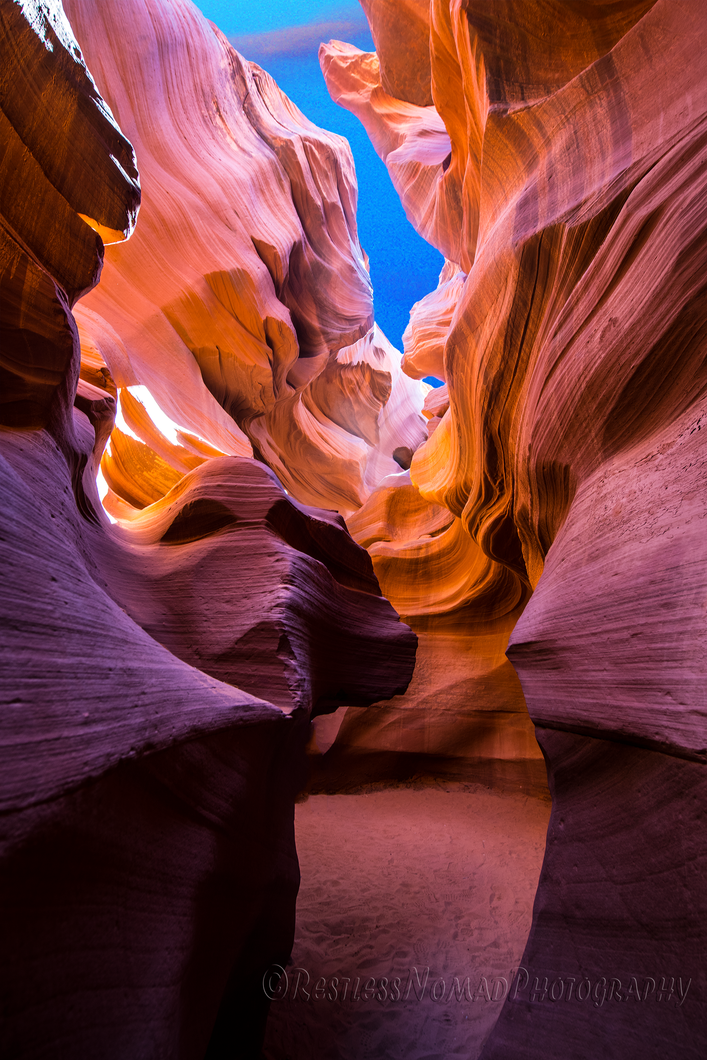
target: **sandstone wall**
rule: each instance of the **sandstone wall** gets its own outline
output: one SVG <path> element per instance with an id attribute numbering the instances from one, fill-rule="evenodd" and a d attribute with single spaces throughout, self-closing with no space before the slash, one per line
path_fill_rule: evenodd
<path id="1" fill-rule="evenodd" d="M 524 966 L 531 972 L 530 990 L 509 999 L 483 1057 L 698 1056 L 704 1051 L 704 975 L 697 954 L 703 944 L 705 846 L 700 822 L 707 736 L 704 670 L 705 513 L 704 446 L 706 324 L 704 175 L 707 86 L 701 61 L 707 25 L 700 3 L 563 4 L 432 1 L 427 23 L 416 23 L 430 55 L 430 99 L 396 75 L 391 8 L 383 2 L 365 5 L 380 54 L 367 54 L 335 41 L 319 54 L 332 96 L 362 119 L 415 227 L 448 258 L 438 289 L 415 307 L 406 339 L 405 370 L 415 376 L 431 369 L 446 382 L 448 407 L 432 410 L 430 438 L 414 453 L 407 501 L 375 493 L 356 516 L 388 596 L 407 614 L 444 612 L 452 602 L 494 616 L 528 602 L 510 638 L 510 651 L 547 764 L 554 811 Z M 641 1002 L 552 1001 L 542 984 L 579 980 L 640 980 Z M 650 988 L 662 978 L 691 984 L 689 999 Z M 438 576 L 418 579 L 419 565 Z"/>
<path id="2" fill-rule="evenodd" d="M 293 425 L 299 394 L 307 415 L 325 417 L 328 437 L 315 451 L 336 464 L 339 495 L 348 488 L 347 459 L 355 465 L 353 496 L 370 473 L 382 476 L 409 418 L 423 431 L 419 409 L 404 406 L 420 385 L 375 366 L 391 359 L 385 340 L 371 330 L 368 273 L 355 237 L 353 169 L 344 145 L 306 123 L 264 74 L 251 70 L 189 3 L 70 5 L 82 52 L 58 0 L 20 4 L 0 2 L 2 153 L 0 157 L 1 556 L 0 721 L 0 883 L 3 946 L 0 1051 L 6 1057 L 191 1057 L 258 1054 L 266 1013 L 262 971 L 290 954 L 299 874 L 294 843 L 294 799 L 306 779 L 305 749 L 312 715 L 401 693 L 413 672 L 416 638 L 381 594 L 369 556 L 351 539 L 340 516 L 297 502 L 253 451 L 232 414 L 236 395 L 249 407 L 242 426 L 275 410 L 287 442 L 297 448 Z M 123 97 L 104 102 L 84 61 L 91 48 L 104 64 L 115 64 L 136 113 L 154 129 L 153 158 Z M 126 386 L 148 383 L 185 428 L 176 444 L 163 436 Z M 242 167 L 218 181 L 218 149 L 195 140 L 189 148 L 185 113 L 206 126 Z M 120 521 L 111 523 L 98 498 L 96 479 L 102 457 Z M 356 435 L 337 425 L 357 406 L 359 381 L 369 417 Z M 286 380 L 301 354 L 315 369 L 295 386 Z M 280 250 L 288 263 L 277 295 L 261 253 L 276 273 Z M 143 182 L 142 243 L 122 243 L 134 230 Z M 328 310 L 317 293 L 323 275 L 336 282 Z M 102 271 L 112 284 L 104 301 L 89 295 Z M 212 315 L 217 354 L 197 337 Z M 376 415 L 396 387 L 403 396 L 380 421 Z M 146 157 L 139 179 L 133 148 L 117 121 Z M 128 262 L 124 276 L 112 261 L 117 242 Z M 233 335 L 241 359 L 228 353 L 225 334 Z M 113 430 L 119 401 L 124 430 Z M 276 449 L 269 426 L 259 437 Z M 274 410 L 277 387 L 287 408 Z M 296 327 L 287 300 L 301 313 Z"/>

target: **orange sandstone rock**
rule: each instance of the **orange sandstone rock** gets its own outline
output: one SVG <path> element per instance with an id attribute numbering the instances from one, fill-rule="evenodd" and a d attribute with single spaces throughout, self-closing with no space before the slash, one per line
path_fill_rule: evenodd
<path id="1" fill-rule="evenodd" d="M 707 857 L 697 806 L 703 796 L 707 714 L 704 692 L 704 627 L 697 602 L 705 588 L 704 499 L 705 333 L 707 85 L 701 56 L 707 43 L 704 4 L 661 0 L 622 4 L 498 3 L 433 1 L 427 35 L 433 110 L 388 95 L 376 58 L 335 42 L 323 48 L 322 64 L 333 97 L 361 117 L 417 228 L 467 275 L 450 317 L 440 299 L 438 333 L 450 406 L 411 462 L 410 481 L 424 501 L 450 512 L 469 541 L 523 591 L 535 590 L 511 637 L 510 657 L 517 668 L 548 767 L 554 806 L 533 926 L 523 961 L 531 984 L 512 995 L 483 1052 L 484 1060 L 576 1056 L 591 1060 L 617 1047 L 623 1057 L 701 1055 L 705 1048 L 703 1010 L 643 1005 L 640 1028 L 625 1004 L 604 1009 L 605 1019 L 579 999 L 539 1005 L 579 974 L 591 982 L 641 983 L 647 998 L 668 963 L 680 964 L 681 984 L 706 985 L 700 959 L 707 897 L 700 876 Z M 388 583 L 391 596 L 418 573 L 415 535 L 401 504 L 399 520 L 371 549 L 395 547 L 401 568 Z M 446 531 L 425 543 L 441 573 L 424 607 L 430 611 L 447 597 L 454 553 L 441 554 Z M 410 359 L 435 345 L 412 320 Z M 488 581 L 468 579 L 467 602 L 482 609 Z M 444 162 L 425 150 L 424 128 L 433 144 L 448 136 L 450 153 Z M 415 311 L 432 336 L 435 295 Z M 485 597 L 498 603 L 498 587 Z"/>
<path id="2" fill-rule="evenodd" d="M 118 386 L 145 385 L 171 419 L 227 454 L 248 455 L 253 451 L 275 469 L 286 488 L 303 502 L 350 512 L 361 506 L 377 481 L 398 469 L 391 453 L 401 445 L 416 449 L 426 435 L 419 412 L 425 388 L 399 376 L 399 356 L 382 355 L 344 367 L 340 353 L 362 340 L 379 350 L 385 341 L 372 331 L 372 294 L 365 255 L 358 242 L 356 223 L 356 180 L 350 150 L 342 138 L 317 128 L 287 99 L 267 73 L 245 60 L 187 0 L 170 5 L 116 0 L 97 11 L 91 2 L 67 0 L 67 9 L 96 76 L 139 153 L 143 184 L 142 223 L 131 242 L 110 250 L 102 285 L 82 306 L 78 318 L 90 340 L 98 344 Z M 148 464 L 137 455 L 131 465 L 138 480 Z M 396 422 L 396 438 L 382 425 Z M 135 43 L 125 42 L 126 24 Z"/>
<path id="3" fill-rule="evenodd" d="M 398 99 L 388 94 L 382 86 L 379 62 L 375 53 L 364 53 L 350 45 L 333 41 L 320 47 L 320 60 L 329 91 L 335 101 L 355 113 L 363 122 L 376 150 L 386 164 L 408 218 L 418 232 L 453 262 L 462 263 L 463 251 L 460 241 L 461 207 L 458 188 L 447 181 L 451 142 L 443 121 L 433 106 L 423 106 Z"/>
<path id="4" fill-rule="evenodd" d="M 37 427 L 66 418 L 76 387 L 75 364 L 76 334 L 69 308 L 98 281 L 103 259 L 103 244 L 97 230 L 107 238 L 121 240 L 133 230 L 140 196 L 134 153 L 97 90 L 60 3 L 6 4 L 0 5 L 0 131 L 4 150 L 0 163 L 1 216 L 0 237 L 0 424 L 16 427 Z M 85 143 L 85 152 L 76 153 L 75 143 Z"/>
<path id="5" fill-rule="evenodd" d="M 410 321 L 403 335 L 404 355 L 402 364 L 404 372 L 414 378 L 434 377 L 445 380 L 444 349 L 452 319 L 466 280 L 465 274 L 453 263 L 446 262 L 441 272 L 437 288 L 412 306 L 410 313 Z"/>
<path id="6" fill-rule="evenodd" d="M 2 345 L 0 669 L 0 838 L 3 957 L 0 1053 L 30 1057 L 165 1056 L 202 1057 L 208 1049 L 258 1051 L 266 1012 L 261 975 L 272 961 L 286 962 L 291 947 L 298 871 L 293 832 L 294 796 L 303 785 L 310 715 L 401 693 L 412 674 L 416 639 L 381 595 L 369 556 L 351 540 L 339 515 L 298 505 L 263 464 L 231 454 L 249 446 L 206 382 L 230 408 L 262 411 L 277 387 L 295 393 L 285 377 L 303 349 L 314 366 L 369 330 L 366 273 L 327 164 L 336 152 L 319 141 L 274 136 L 288 105 L 268 81 L 258 120 L 274 148 L 251 129 L 252 169 L 239 201 L 266 215 L 267 205 L 252 194 L 263 165 L 287 220 L 279 245 L 289 263 L 281 285 L 302 309 L 300 338 L 271 278 L 261 284 L 269 311 L 261 316 L 257 282 L 278 265 L 264 241 L 257 250 L 225 196 L 218 197 L 213 243 L 223 248 L 235 227 L 251 257 L 251 275 L 237 258 L 209 257 L 208 209 L 196 194 L 201 177 L 215 185 L 224 173 L 191 174 L 178 114 L 217 129 L 224 152 L 233 151 L 217 100 L 204 95 L 194 67 L 165 64 L 165 107 L 175 107 L 172 147 L 183 163 L 184 185 L 171 172 L 159 137 L 144 151 L 150 173 L 146 228 L 166 242 L 134 246 L 144 288 L 117 271 L 111 298 L 81 311 L 82 361 L 72 304 L 98 280 L 106 240 L 129 235 L 140 198 L 133 152 L 95 88 L 58 2 L 0 0 L 2 71 L 0 298 Z M 140 59 L 145 77 L 160 49 L 143 3 L 84 7 L 83 12 L 114 35 L 103 41 L 104 62 L 120 66 L 140 117 L 155 120 L 131 64 Z M 401 373 L 369 366 L 368 357 L 388 364 L 389 351 L 375 342 L 334 378 L 334 398 L 322 387 L 331 417 L 349 411 L 351 379 L 366 375 L 374 398 L 364 434 L 398 440 L 394 408 L 379 422 L 378 413 L 391 388 L 424 390 Z M 257 78 L 201 19 L 190 39 L 196 13 L 187 5 L 151 4 L 163 37 L 184 58 L 205 39 L 222 84 L 240 75 L 254 92 Z M 148 382 L 185 427 L 173 442 L 161 435 L 128 387 Z M 121 525 L 111 525 L 98 499 L 96 477 L 109 434 L 111 449 L 105 463 Z M 315 276 L 335 274 L 340 283 L 320 318 L 311 317 Z M 239 338 L 244 359 L 220 362 L 208 334 Z M 183 210 L 172 229 L 153 203 L 181 190 Z M 301 222 L 286 175 L 307 171 Z M 179 257 L 193 236 L 195 268 Z M 121 123 L 132 121 L 122 96 L 116 106 Z M 113 430 L 119 400 L 125 431 Z M 193 354 L 179 331 L 195 336 Z M 183 267 L 195 283 L 177 282 Z"/>
<path id="7" fill-rule="evenodd" d="M 362 5 L 368 20 L 381 68 L 382 85 L 387 93 L 398 99 L 426 107 L 432 103 L 430 79 L 430 58 L 427 40 L 429 28 L 429 0 L 362 0 Z"/>

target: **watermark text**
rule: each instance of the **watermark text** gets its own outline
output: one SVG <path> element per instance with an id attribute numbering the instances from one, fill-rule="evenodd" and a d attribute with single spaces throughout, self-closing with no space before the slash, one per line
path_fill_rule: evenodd
<path id="1" fill-rule="evenodd" d="M 369 977 L 338 975 L 313 977 L 306 968 L 296 967 L 289 970 L 275 964 L 268 969 L 263 978 L 263 990 L 270 1001 L 333 1002 L 366 1002 L 393 1003 L 428 1000 L 434 1002 L 502 1003 L 507 998 L 537 1003 L 587 1003 L 599 1008 L 608 1003 L 654 1003 L 683 1005 L 693 980 L 672 976 L 651 976 L 564 975 L 560 976 L 536 975 L 521 967 L 505 976 L 476 975 L 435 977 L 430 975 L 430 968 L 414 966 L 405 973 Z"/>

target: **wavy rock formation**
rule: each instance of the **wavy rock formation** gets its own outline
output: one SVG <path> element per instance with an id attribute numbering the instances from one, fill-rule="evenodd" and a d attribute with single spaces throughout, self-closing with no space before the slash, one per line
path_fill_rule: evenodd
<path id="1" fill-rule="evenodd" d="M 377 152 L 385 162 L 409 220 L 420 234 L 439 249 L 451 261 L 460 262 L 463 256 L 462 214 L 459 199 L 459 189 L 447 180 L 451 143 L 444 121 L 433 105 L 422 106 L 388 94 L 381 84 L 381 70 L 378 56 L 339 42 L 331 42 L 320 49 L 320 59 L 329 90 L 334 100 L 354 113 L 362 120 Z"/>
<path id="2" fill-rule="evenodd" d="M 0 284 L 2 291 L 0 362 L 0 424 L 13 427 L 41 427 L 58 421 L 72 405 L 76 384 L 74 357 L 76 337 L 70 310 L 77 298 L 95 285 L 101 272 L 103 242 L 124 239 L 133 229 L 139 201 L 139 187 L 133 149 L 116 124 L 86 68 L 60 3 L 48 3 L 2 4 L 0 99 L 0 130 L 4 151 L 1 170 L 2 222 L 0 229 Z M 84 165 L 96 174 L 91 182 L 84 178 Z M 85 154 L 73 151 L 76 142 L 86 144 Z"/>
<path id="3" fill-rule="evenodd" d="M 508 615 L 519 600 L 500 585 L 501 572 L 531 598 L 512 634 L 510 650 L 548 766 L 553 812 L 532 930 L 517 983 L 483 1052 L 484 1058 L 703 1055 L 705 1047 L 704 990 L 705 841 L 700 819 L 707 735 L 704 683 L 704 455 L 707 213 L 704 208 L 707 84 L 700 58 L 707 42 L 707 21 L 701 3 L 654 0 L 623 4 L 432 2 L 423 34 L 429 48 L 431 105 L 395 79 L 390 7 L 382 2 L 366 5 L 380 56 L 332 41 L 320 54 L 332 96 L 359 116 L 388 168 L 412 223 L 464 274 L 452 308 L 441 287 L 414 311 L 405 368 L 413 373 L 434 362 L 447 385 L 449 407 L 412 460 L 406 500 L 373 495 L 352 523 L 371 544 L 374 563 L 392 600 L 418 575 L 416 527 L 443 526 L 446 510 L 487 564 L 487 578 L 463 586 L 466 604 L 479 615 L 505 597 Z M 444 530 L 426 541 L 440 571 L 451 571 L 459 546 Z M 432 613 L 450 591 L 443 574 L 425 602 L 420 610 Z M 399 566 L 393 574 L 388 557 L 394 548 Z M 585 985 L 570 995 L 570 981 Z"/>
<path id="4" fill-rule="evenodd" d="M 0 313 L 3 385 L 0 442 L 2 585 L 0 659 L 2 974 L 2 1056 L 77 1058 L 257 1054 L 266 1012 L 261 973 L 274 961 L 285 962 L 291 949 L 298 874 L 293 828 L 294 798 L 304 781 L 310 715 L 351 703 L 362 705 L 403 692 L 413 670 L 416 638 L 382 597 L 367 553 L 353 542 L 340 516 L 298 504 L 263 464 L 232 452 L 247 447 L 238 427 L 205 387 L 197 361 L 171 339 L 161 351 L 167 316 L 150 322 L 149 297 L 125 282 L 112 296 L 122 333 L 94 308 L 82 310 L 79 330 L 70 307 L 99 280 L 106 240 L 124 239 L 134 228 L 140 192 L 133 151 L 95 87 L 59 2 L 0 3 L 3 137 Z M 241 310 L 224 309 L 228 327 L 266 331 L 273 346 L 249 332 L 253 360 L 233 361 L 233 371 L 282 381 L 299 354 L 291 319 L 269 282 L 258 285 L 231 257 L 198 288 L 224 301 L 241 297 Z M 382 338 L 365 342 L 320 397 L 333 417 L 344 409 L 358 378 L 368 379 L 375 397 L 366 428 L 371 438 L 417 444 L 406 430 L 408 384 Z M 367 301 L 345 291 L 368 292 L 348 228 L 324 241 L 340 282 L 332 310 L 301 324 L 313 363 L 334 334 L 342 348 L 368 330 Z M 148 103 L 129 76 L 130 59 L 155 38 L 143 37 L 145 4 L 90 6 L 94 22 L 121 28 L 105 55 L 116 63 L 123 54 L 136 110 Z M 170 443 L 125 386 L 146 379 L 193 430 L 203 427 L 213 443 L 184 430 Z M 308 154 L 333 226 L 342 222 L 341 198 L 333 196 L 327 148 L 284 138 L 277 148 L 294 168 Z M 283 281 L 306 313 L 322 258 L 303 252 L 304 228 L 283 237 L 291 268 Z M 218 201 L 223 229 L 238 227 L 239 202 L 248 207 L 264 149 L 253 133 L 252 178 Z M 184 36 L 197 17 L 187 5 L 152 5 L 185 53 L 199 43 Z M 206 311 L 188 286 L 175 283 L 172 316 L 179 326 L 206 327 Z M 112 439 L 107 469 L 122 524 L 111 526 L 97 496 L 96 475 L 109 435 Z M 284 166 L 275 174 L 271 151 L 267 180 L 296 219 Z M 184 215 L 206 247 L 210 239 L 199 226 L 199 197 L 193 192 Z M 227 357 L 211 377 L 232 404 Z M 375 415 L 394 384 L 403 395 L 379 422 Z M 202 19 L 199 31 L 226 59 L 231 54 Z M 168 262 L 172 232 L 165 227 L 154 257 Z M 161 181 L 148 165 L 146 201 L 153 203 Z M 163 166 L 161 189 L 168 198 L 179 184 Z M 258 321 L 257 286 L 272 311 Z M 113 431 L 118 396 L 126 430 Z M 321 215 L 311 222 L 311 238 L 324 231 Z M 215 100 L 206 124 L 220 121 Z M 160 220 L 147 208 L 147 231 Z M 155 293 L 165 283 L 153 267 Z M 188 67 L 184 85 L 198 82 Z"/>
<path id="5" fill-rule="evenodd" d="M 346 142 L 311 125 L 261 69 L 242 58 L 187 0 L 65 0 L 77 43 L 58 0 L 0 0 L 0 221 L 0 447 L 3 634 L 0 649 L 2 773 L 3 1055 L 77 1057 L 257 1055 L 266 1013 L 261 971 L 290 954 L 298 876 L 292 816 L 313 715 L 349 708 L 329 749 L 315 760 L 313 785 L 323 791 L 428 772 L 537 793 L 542 785 L 541 745 L 553 800 L 547 849 L 523 965 L 482 1054 L 485 1059 L 704 1056 L 707 705 L 704 692 L 706 332 L 707 20 L 700 0 L 565 3 L 560 0 L 363 0 L 378 53 L 332 41 L 320 53 L 331 96 L 361 117 L 414 226 L 446 256 L 438 287 L 413 308 L 402 361 L 374 324 L 366 258 L 357 240 L 354 168 Z M 168 438 L 135 388 L 146 387 L 178 427 Z M 95 488 L 99 465 L 108 487 L 104 511 Z M 432 394 L 420 380 L 430 372 L 446 384 Z"/>
<path id="6" fill-rule="evenodd" d="M 342 138 L 317 128 L 292 104 L 266 72 L 242 58 L 188 0 L 163 3 L 113 0 L 98 11 L 90 0 L 67 0 L 66 8 L 93 73 L 139 155 L 143 186 L 141 224 L 131 242 L 109 249 L 102 284 L 84 302 L 77 319 L 119 388 L 143 383 L 171 418 L 227 455 L 257 455 L 274 468 L 285 488 L 302 502 L 353 513 L 382 478 L 399 470 L 392 453 L 402 446 L 414 451 L 426 436 L 420 409 L 426 387 L 400 375 L 399 360 L 381 352 L 385 341 L 373 331 L 372 288 L 356 228 L 356 181 L 350 149 Z M 125 444 L 120 458 L 140 481 L 155 460 L 143 451 L 127 453 Z M 153 496 L 161 477 L 150 475 L 143 491 Z M 380 435 L 378 418 L 398 426 Z M 361 340 L 372 349 L 365 357 L 358 353 Z"/>
<path id="7" fill-rule="evenodd" d="M 444 381 L 444 349 L 451 322 L 467 276 L 452 262 L 446 262 L 440 274 L 438 288 L 413 305 L 410 314 L 410 321 L 403 335 L 404 353 L 403 370 L 413 378 L 423 378 L 430 375 Z"/>
<path id="8" fill-rule="evenodd" d="M 51 1040 L 54 1056 L 141 1055 L 146 1034 L 158 1050 L 202 1056 L 228 983 L 220 1040 L 263 1030 L 262 971 L 274 960 L 286 959 L 291 941 L 298 876 L 292 828 L 294 795 L 303 782 L 309 712 L 402 692 L 414 662 L 415 639 L 379 594 L 369 560 L 335 519 L 292 503 L 262 464 L 235 458 L 208 461 L 122 534 L 99 521 L 97 495 L 79 509 L 66 459 L 49 433 L 17 431 L 2 438 L 3 489 L 9 518 L 4 519 L 3 666 L 3 895 L 7 1014 L 3 1021 L 3 1053 L 39 1056 Z M 76 415 L 87 444 L 94 440 L 87 416 Z M 156 1009 L 145 1010 L 145 996 L 157 991 L 163 999 Z M 165 905 L 156 921 L 150 911 L 156 893 Z M 102 946 L 79 942 L 86 934 L 106 939 Z M 119 1005 L 112 996 L 115 982 L 124 987 Z M 115 905 L 123 910 L 118 926 L 112 921 Z"/>
<path id="9" fill-rule="evenodd" d="M 309 790 L 316 792 L 352 791 L 371 783 L 403 781 L 433 776 L 456 782 L 472 783 L 517 796 L 520 791 L 538 798 L 547 798 L 547 775 L 517 675 L 504 652 L 519 612 L 494 620 L 482 619 L 462 607 L 447 614 L 408 619 L 419 638 L 414 675 L 407 691 L 370 711 L 352 707 L 336 716 L 317 719 L 316 743 L 323 754 L 313 757 Z M 519 954 L 523 948 L 525 938 L 519 940 Z"/>

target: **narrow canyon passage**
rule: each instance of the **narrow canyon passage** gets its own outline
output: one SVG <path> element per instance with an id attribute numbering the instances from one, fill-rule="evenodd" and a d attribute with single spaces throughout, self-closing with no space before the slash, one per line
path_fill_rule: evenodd
<path id="1" fill-rule="evenodd" d="M 707 6 L 703 0 L 309 0 L 253 5 L 217 0 L 0 0 L 0 622 L 0 1060 L 703 1060 L 707 1055 L 707 624 L 707 432 Z M 357 164 L 346 133 L 368 140 L 359 237 Z M 385 283 L 374 259 L 385 244 Z"/>
<path id="2" fill-rule="evenodd" d="M 480 786 L 430 781 L 355 794 L 313 795 L 296 807 L 296 837 L 302 875 L 294 950 L 271 1006 L 264 1051 L 265 1060 L 413 1060 L 476 1059 L 501 1010 L 504 987 L 519 964 L 528 935 L 550 811 L 549 799 L 501 792 Z"/>

